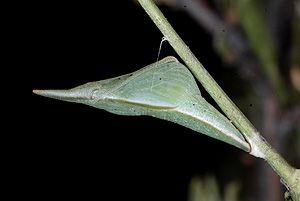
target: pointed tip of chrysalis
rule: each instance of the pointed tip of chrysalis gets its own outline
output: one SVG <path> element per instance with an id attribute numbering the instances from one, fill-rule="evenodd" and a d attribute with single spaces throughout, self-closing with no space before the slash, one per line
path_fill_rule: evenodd
<path id="1" fill-rule="evenodd" d="M 52 94 L 54 90 L 41 90 L 35 89 L 31 91 L 33 92 L 33 93 L 41 96 L 45 96 L 48 97 L 52 95 L 50 94 Z"/>
<path id="2" fill-rule="evenodd" d="M 73 93 L 68 90 L 40 90 L 35 89 L 35 90 L 31 91 L 35 94 L 46 97 L 51 98 L 62 100 L 68 101 L 69 100 L 70 102 L 70 99 L 74 99 L 76 98 L 76 94 Z"/>
<path id="3" fill-rule="evenodd" d="M 38 90 L 36 89 L 32 91 L 33 93 L 44 97 L 51 98 L 64 101 L 80 103 L 87 103 L 85 102 L 89 100 L 89 95 L 84 90 L 80 89 L 74 90 L 75 88 L 73 89 L 65 89 L 67 90 L 56 89 Z"/>
<path id="4" fill-rule="evenodd" d="M 47 91 L 48 90 L 43 90 L 35 89 L 31 91 L 33 92 L 33 93 L 37 95 L 43 96 L 47 96 L 45 95 L 45 91 Z"/>
<path id="5" fill-rule="evenodd" d="M 35 90 L 32 90 L 33 93 L 39 95 L 39 94 L 41 90 L 33 89 Z"/>

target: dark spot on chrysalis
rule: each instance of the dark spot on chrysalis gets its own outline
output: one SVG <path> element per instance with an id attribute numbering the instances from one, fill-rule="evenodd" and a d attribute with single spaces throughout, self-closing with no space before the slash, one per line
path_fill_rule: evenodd
<path id="1" fill-rule="evenodd" d="M 254 105 L 250 104 L 249 103 L 249 107 L 252 107 Z"/>
<path id="2" fill-rule="evenodd" d="M 159 78 L 159 80 L 162 80 L 162 78 Z"/>
<path id="3" fill-rule="evenodd" d="M 265 12 L 268 12 L 268 10 L 269 9 L 265 8 Z"/>
<path id="4" fill-rule="evenodd" d="M 131 74 L 128 76 L 133 76 L 133 74 Z"/>
<path id="5" fill-rule="evenodd" d="M 225 32 L 225 29 L 224 29 L 221 31 Z"/>
<path id="6" fill-rule="evenodd" d="M 184 8 L 186 8 L 186 5 L 184 5 Z"/>

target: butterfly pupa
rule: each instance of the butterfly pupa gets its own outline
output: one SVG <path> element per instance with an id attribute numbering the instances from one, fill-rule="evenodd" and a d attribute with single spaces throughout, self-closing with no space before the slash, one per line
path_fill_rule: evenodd
<path id="1" fill-rule="evenodd" d="M 121 115 L 146 115 L 170 121 L 186 127 L 198 132 L 228 143 L 248 152 L 250 151 L 250 146 L 245 140 L 243 136 L 233 125 L 229 120 L 203 98 L 197 85 L 195 80 L 189 70 L 174 57 L 169 56 L 132 73 L 113 78 L 100 81 L 92 82 L 67 90 L 34 90 L 33 92 L 39 95 L 56 99 L 72 102 L 81 103 L 105 110 L 109 112 Z"/>

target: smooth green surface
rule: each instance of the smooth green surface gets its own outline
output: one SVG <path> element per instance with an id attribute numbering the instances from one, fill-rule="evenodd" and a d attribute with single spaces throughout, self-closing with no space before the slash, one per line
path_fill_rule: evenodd
<path id="1" fill-rule="evenodd" d="M 34 90 L 34 93 L 44 96 L 61 100 L 86 104 L 113 113 L 121 115 L 147 115 L 177 123 L 181 125 L 214 138 L 221 140 L 249 152 L 250 146 L 236 128 L 232 125 L 230 121 L 212 106 L 202 97 L 199 89 L 192 75 L 185 66 L 178 62 L 176 58 L 172 57 L 167 57 L 159 61 L 147 66 L 135 72 L 114 78 L 95 82 L 91 82 L 69 90 Z"/>

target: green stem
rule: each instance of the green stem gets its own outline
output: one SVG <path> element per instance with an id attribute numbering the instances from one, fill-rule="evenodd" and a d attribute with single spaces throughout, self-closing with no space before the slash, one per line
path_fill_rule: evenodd
<path id="1" fill-rule="evenodd" d="M 154 4 L 152 0 L 138 0 L 147 13 L 166 38 L 177 53 L 189 68 L 198 80 L 217 103 L 223 111 L 242 133 L 251 146 L 252 147 L 251 154 L 257 157 L 264 158 L 279 175 L 292 192 L 295 192 L 294 200 L 300 201 L 299 190 L 298 192 L 300 184 L 299 180 L 295 179 L 299 171 L 288 164 L 282 156 L 278 154 L 276 150 L 272 148 L 270 144 L 261 136 L 257 130 L 232 101 L 210 75 L 175 31 L 156 5 Z"/>

